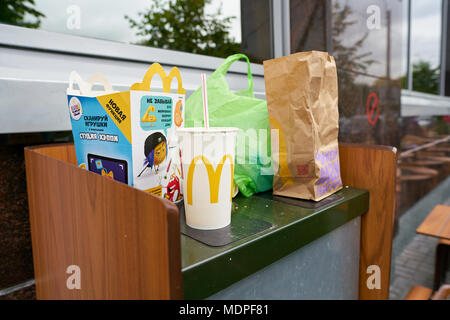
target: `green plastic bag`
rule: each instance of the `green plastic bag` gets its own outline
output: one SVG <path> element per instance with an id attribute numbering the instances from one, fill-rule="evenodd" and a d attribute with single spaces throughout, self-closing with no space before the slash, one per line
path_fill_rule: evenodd
<path id="1" fill-rule="evenodd" d="M 273 173 L 271 162 L 270 131 L 268 117 L 267 104 L 265 100 L 255 98 L 253 91 L 253 81 L 248 58 L 243 54 L 235 54 L 227 58 L 223 63 L 207 80 L 207 90 L 210 127 L 236 127 L 240 129 L 237 136 L 236 153 L 234 175 L 234 182 L 244 196 L 248 197 L 256 193 L 272 189 Z M 248 66 L 248 89 L 234 92 L 229 89 L 225 76 L 232 63 L 240 59 L 245 59 Z M 186 100 L 185 121 L 185 127 L 203 126 L 203 112 L 201 86 Z"/>

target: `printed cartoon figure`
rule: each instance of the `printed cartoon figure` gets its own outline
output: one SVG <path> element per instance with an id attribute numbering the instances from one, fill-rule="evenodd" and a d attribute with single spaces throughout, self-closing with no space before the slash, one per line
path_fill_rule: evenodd
<path id="1" fill-rule="evenodd" d="M 180 100 L 179 99 L 177 103 L 176 103 L 174 115 L 174 122 L 177 127 L 179 127 L 181 126 L 183 121 L 182 114 L 183 107 L 182 105 L 182 101 Z"/>
<path id="2" fill-rule="evenodd" d="M 114 176 L 113 171 L 110 171 L 109 173 L 104 169 L 101 170 L 101 175 L 104 176 L 108 177 L 106 178 L 114 179 Z"/>
<path id="3" fill-rule="evenodd" d="M 157 118 L 153 115 L 148 114 L 151 112 L 155 112 L 155 107 L 151 105 L 150 105 L 147 110 L 144 114 L 141 120 L 141 122 L 156 122 Z"/>
<path id="4" fill-rule="evenodd" d="M 97 159 L 95 162 L 96 168 L 99 170 L 101 170 L 101 176 L 104 176 L 111 179 L 114 179 L 114 175 L 112 169 L 109 173 L 103 166 L 103 164 L 101 160 Z"/>
<path id="5" fill-rule="evenodd" d="M 180 189 L 180 181 L 178 177 L 174 174 L 172 174 L 166 187 L 167 193 L 166 191 L 165 198 L 171 201 L 175 201 L 180 200 L 182 199 Z"/>
<path id="6" fill-rule="evenodd" d="M 171 166 L 172 164 L 172 160 L 171 160 L 165 172 L 164 178 L 163 176 L 162 178 L 161 185 L 163 186 L 164 190 L 163 194 L 165 198 L 173 202 L 177 201 L 182 199 L 181 190 L 181 186 L 179 178 L 174 172 L 177 170 L 176 165 Z M 172 173 L 170 173 L 170 170 L 172 166 Z"/>
<path id="7" fill-rule="evenodd" d="M 147 137 L 144 144 L 144 153 L 145 157 L 144 164 L 144 168 L 137 177 L 140 177 L 147 168 L 154 169 L 156 173 L 158 173 L 159 165 L 164 162 L 167 156 L 167 142 L 166 138 L 161 132 L 156 132 Z"/>

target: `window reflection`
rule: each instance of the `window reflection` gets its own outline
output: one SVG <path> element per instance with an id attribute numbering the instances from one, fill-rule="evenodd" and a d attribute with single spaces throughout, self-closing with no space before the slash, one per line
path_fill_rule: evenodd
<path id="1" fill-rule="evenodd" d="M 412 75 L 412 90 L 435 94 L 439 94 L 440 70 L 441 30 L 442 4 L 442 0 L 411 0 L 411 53 Z"/>
<path id="2" fill-rule="evenodd" d="M 271 58 L 270 23 L 270 0 L 248 1 L 232 0 L 152 0 L 114 1 L 100 0 L 96 1 L 86 0 L 12 0 L 0 2 L 0 22 L 20 26 L 93 38 L 102 39 L 213 56 L 224 57 L 239 52 L 248 53 L 252 61 L 260 63 L 265 59 Z M 245 20 L 241 20 L 241 14 L 245 16 Z"/>

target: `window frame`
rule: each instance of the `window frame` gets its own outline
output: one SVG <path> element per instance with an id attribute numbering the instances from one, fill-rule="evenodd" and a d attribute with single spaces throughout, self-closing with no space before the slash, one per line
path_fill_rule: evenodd
<path id="1" fill-rule="evenodd" d="M 445 97 L 445 81 L 446 59 L 446 49 L 447 45 L 446 40 L 447 35 L 448 13 L 448 1 L 442 0 L 441 13 L 441 29 L 440 52 L 440 73 L 439 94 L 429 94 L 414 90 L 412 90 L 412 86 L 413 82 L 412 75 L 411 46 L 411 25 L 412 17 L 411 2 L 415 0 L 407 0 L 407 17 L 406 21 L 407 25 L 407 51 L 406 88 L 401 91 L 401 117 L 418 116 L 436 116 L 449 114 L 450 106 L 450 97 Z"/>
<path id="2" fill-rule="evenodd" d="M 131 68 L 145 71 L 145 67 L 154 62 L 158 62 L 165 67 L 178 66 L 183 74 L 183 83 L 189 96 L 200 83 L 197 79 L 204 72 L 209 75 L 223 62 L 222 58 L 171 50 L 142 46 L 48 31 L 31 29 L 4 24 L 0 24 L 0 57 L 12 57 L 16 51 L 22 60 L 28 58 L 41 61 L 48 67 L 54 57 L 58 58 L 58 63 L 67 60 L 76 70 L 78 65 L 84 68 L 96 63 L 101 63 L 105 74 L 108 78 L 115 67 L 121 67 L 123 71 Z M 27 69 L 17 66 L 20 61 L 4 61 L 0 66 L 8 71 L 4 74 L 0 74 L 0 94 L 7 95 L 7 99 L 0 99 L 0 134 L 35 132 L 50 132 L 71 130 L 67 109 L 61 106 L 67 103 L 63 100 L 68 83 L 69 70 L 61 71 L 58 76 L 44 75 L 41 66 L 32 66 Z M 285 21 L 286 11 L 289 18 L 289 0 L 270 0 L 272 31 L 271 43 L 275 57 L 286 55 L 290 45 L 289 20 Z M 265 98 L 263 64 L 250 63 L 254 81 L 255 97 Z M 229 75 L 234 83 L 244 87 L 247 82 L 247 66 L 245 62 L 239 61 L 230 66 Z M 122 80 L 111 82 L 116 90 L 126 90 L 130 84 L 127 77 Z M 29 105 L 33 97 L 38 97 L 35 104 Z M 74 52 L 73 48 L 82 48 L 82 53 Z M 100 71 L 89 69 L 88 74 Z M 43 96 L 46 101 L 42 101 Z"/>

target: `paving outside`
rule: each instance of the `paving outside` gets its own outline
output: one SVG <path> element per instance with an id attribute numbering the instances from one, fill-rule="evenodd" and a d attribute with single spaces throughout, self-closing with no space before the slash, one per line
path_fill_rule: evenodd
<path id="1" fill-rule="evenodd" d="M 412 287 L 418 285 L 433 289 L 434 274 L 435 252 L 438 239 L 436 239 L 422 235 L 417 235 L 413 240 L 395 261 L 394 272 L 390 288 L 390 299 L 397 300 L 401 300 L 405 298 L 411 288 Z M 450 271 L 447 270 L 445 283 L 450 283 Z"/>
<path id="2" fill-rule="evenodd" d="M 428 213 L 438 204 L 450 205 L 450 176 L 434 190 L 426 196 L 400 218 L 399 225 L 399 232 L 393 242 L 393 256 L 391 274 L 390 294 L 389 298 L 395 300 L 401 300 L 405 298 L 411 288 L 418 285 L 433 289 L 435 258 L 436 247 L 439 241 L 438 239 L 432 237 L 419 234 L 415 234 L 415 230 L 425 218 Z M 445 283 L 450 283 L 450 270 L 446 271 Z"/>

